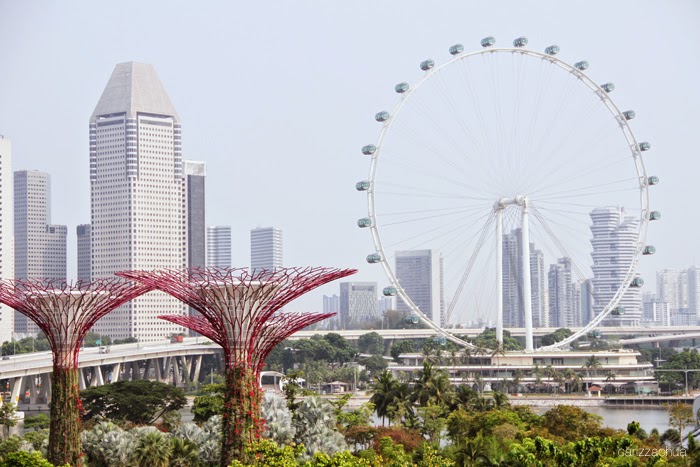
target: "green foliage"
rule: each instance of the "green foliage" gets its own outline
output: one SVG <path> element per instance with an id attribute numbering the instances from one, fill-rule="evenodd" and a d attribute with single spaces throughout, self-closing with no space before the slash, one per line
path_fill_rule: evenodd
<path id="1" fill-rule="evenodd" d="M 670 369 L 696 369 L 700 368 L 700 354 L 697 349 L 686 349 L 680 352 L 671 355 L 665 363 L 661 365 L 661 369 L 669 370 Z M 655 375 L 658 381 L 663 384 L 672 385 L 672 387 L 685 388 L 685 372 L 665 372 L 656 372 Z M 700 372 L 688 372 L 687 379 L 689 388 L 696 388 L 700 386 Z"/>
<path id="2" fill-rule="evenodd" d="M 166 412 L 180 410 L 186 403 L 186 399 L 182 390 L 167 384 L 154 381 L 139 380 L 135 381 L 123 381 L 87 389 L 81 392 L 81 396 L 85 411 L 83 417 L 87 420 L 97 417 L 119 420 L 129 421 L 136 424 L 150 424 Z"/>
<path id="3" fill-rule="evenodd" d="M 42 333 L 40 333 L 36 338 L 32 337 L 27 337 L 19 340 L 11 341 L 5 341 L 2 345 L 2 355 L 7 355 L 22 354 L 34 352 L 47 351 L 51 349 L 47 337 Z"/>
<path id="4" fill-rule="evenodd" d="M 374 332 L 370 332 L 359 336 L 357 344 L 359 352 L 362 353 L 380 356 L 384 354 L 384 340 L 378 333 Z"/>
<path id="5" fill-rule="evenodd" d="M 169 439 L 164 435 L 157 431 L 151 431 L 144 435 L 137 438 L 132 450 L 130 460 L 140 467 L 167 467 L 169 463 L 171 452 L 171 445 Z"/>
<path id="6" fill-rule="evenodd" d="M 225 388 L 224 384 L 208 384 L 202 386 L 200 393 L 194 400 L 191 411 L 194 415 L 194 422 L 203 422 L 215 415 L 219 415 L 223 413 L 224 398 L 223 394 Z"/>
<path id="7" fill-rule="evenodd" d="M 410 353 L 415 352 L 415 347 L 413 341 L 409 340 L 400 340 L 394 342 L 391 346 L 390 350 L 390 354 L 394 360 L 398 363 L 400 363 L 399 356 L 404 353 Z"/>
<path id="8" fill-rule="evenodd" d="M 133 343 L 138 343 L 138 339 L 134 337 L 126 337 L 128 338 L 118 339 L 114 339 L 113 344 L 114 345 L 126 344 Z"/>
<path id="9" fill-rule="evenodd" d="M 25 417 L 24 422 L 24 429 L 27 430 L 33 429 L 36 430 L 48 429 L 50 425 L 50 419 L 47 414 L 42 413 L 35 416 Z"/>
<path id="10" fill-rule="evenodd" d="M 9 429 L 17 425 L 17 421 L 16 417 L 17 407 L 14 403 L 5 403 L 0 406 L 0 424 L 3 428 L 2 433 L 2 438 L 5 438 L 9 432 Z"/>
<path id="11" fill-rule="evenodd" d="M 558 405 L 545 413 L 543 426 L 548 429 L 551 433 L 554 433 L 568 441 L 575 441 L 587 437 L 597 436 L 601 429 L 601 425 L 602 417 L 591 414 L 578 407 L 566 405 Z"/>
<path id="12" fill-rule="evenodd" d="M 0 467 L 54 467 L 54 464 L 51 463 L 42 456 L 40 452 L 35 451 L 31 452 L 22 451 L 18 451 L 7 454 L 2 462 L 0 462 Z"/>
<path id="13" fill-rule="evenodd" d="M 572 335 L 574 333 L 570 329 L 566 328 L 559 328 L 555 332 L 542 336 L 542 337 L 540 342 L 541 346 L 547 346 L 555 344 L 557 342 L 559 342 Z"/>
<path id="14" fill-rule="evenodd" d="M 102 335 L 92 332 L 88 332 L 83 339 L 82 346 L 85 347 L 94 347 L 106 345 L 111 345 L 112 343 L 111 337 L 106 335 Z"/>
<path id="15" fill-rule="evenodd" d="M 683 439 L 683 428 L 695 421 L 691 405 L 680 403 L 675 404 L 669 404 L 666 406 L 668 413 L 670 426 L 678 428 L 680 439 Z"/>
<path id="16" fill-rule="evenodd" d="M 365 366 L 369 370 L 371 374 L 375 375 L 386 369 L 388 367 L 388 363 L 382 356 L 378 355 L 373 355 L 373 356 L 366 358 L 361 359 L 359 363 Z"/>
<path id="17" fill-rule="evenodd" d="M 469 341 L 479 348 L 488 349 L 497 349 L 500 345 L 496 336 L 496 328 L 487 328 L 480 334 Z M 503 330 L 503 343 L 502 348 L 507 351 L 523 350 L 523 344 L 515 338 L 513 338 L 508 330 Z"/>

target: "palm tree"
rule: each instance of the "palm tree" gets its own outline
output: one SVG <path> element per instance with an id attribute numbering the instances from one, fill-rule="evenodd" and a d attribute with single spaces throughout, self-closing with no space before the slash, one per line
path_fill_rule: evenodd
<path id="1" fill-rule="evenodd" d="M 559 370 L 555 370 L 554 377 L 555 380 L 559 386 L 560 387 L 564 388 L 564 392 L 566 389 L 565 385 L 566 381 L 566 380 L 565 376 L 563 372 Z"/>
<path id="2" fill-rule="evenodd" d="M 199 446 L 193 442 L 188 440 L 175 437 L 171 439 L 171 452 L 169 464 L 169 467 L 195 467 L 200 465 L 199 454 Z"/>
<path id="3" fill-rule="evenodd" d="M 544 372 L 544 373 L 548 380 L 548 386 L 550 386 L 553 378 L 554 378 L 556 370 L 553 368 L 551 364 L 545 367 Z"/>
<path id="4" fill-rule="evenodd" d="M 520 369 L 516 369 L 513 373 L 512 380 L 515 387 L 515 391 L 514 392 L 518 393 L 518 388 L 524 376 L 524 372 Z"/>
<path id="5" fill-rule="evenodd" d="M 385 423 L 385 418 L 389 415 L 391 406 L 393 401 L 398 383 L 397 381 L 389 371 L 385 370 L 376 378 L 376 380 L 372 387 L 373 394 L 369 401 L 375 406 L 375 410 L 378 416 L 382 417 L 382 427 Z"/>
<path id="6" fill-rule="evenodd" d="M 457 466 L 488 465 L 490 462 L 490 456 L 492 449 L 488 439 L 483 438 L 481 432 L 473 439 L 464 441 L 464 444 L 460 445 L 455 453 L 455 458 Z"/>
<path id="7" fill-rule="evenodd" d="M 540 384 L 541 386 L 542 369 L 539 365 L 538 363 L 535 363 L 531 371 L 533 376 L 535 377 L 535 387 L 537 391 L 538 393 Z"/>
<path id="8" fill-rule="evenodd" d="M 510 407 L 510 404 L 507 395 L 501 392 L 494 392 L 493 397 L 494 407 L 498 409 L 501 409 L 505 407 Z"/>
<path id="9" fill-rule="evenodd" d="M 151 431 L 142 436 L 138 437 L 132 451 L 132 460 L 140 467 L 167 467 L 171 452 L 171 446 L 167 437 L 158 431 Z"/>
<path id="10" fill-rule="evenodd" d="M 592 355 L 588 358 L 587 358 L 583 366 L 583 367 L 587 369 L 587 375 L 589 379 L 591 376 L 591 371 L 593 370 L 594 374 L 596 369 L 600 368 L 602 366 L 600 360 L 594 355 Z"/>
<path id="11" fill-rule="evenodd" d="M 444 371 L 434 369 L 433 365 L 428 362 L 424 362 L 423 369 L 414 383 L 414 400 L 418 401 L 421 406 L 426 406 L 429 402 L 434 404 L 447 403 L 452 395 L 452 386 L 448 374 Z"/>

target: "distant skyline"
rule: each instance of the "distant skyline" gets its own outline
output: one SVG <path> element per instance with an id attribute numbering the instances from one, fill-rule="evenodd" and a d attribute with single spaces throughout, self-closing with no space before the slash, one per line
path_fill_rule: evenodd
<path id="1" fill-rule="evenodd" d="M 207 225 L 232 225 L 233 266 L 248 266 L 249 230 L 258 225 L 273 225 L 285 231 L 285 266 L 317 265 L 359 268 L 355 281 L 376 281 L 380 291 L 388 282 L 379 266 L 367 264 L 364 257 L 374 249 L 369 233 L 354 226 L 357 219 L 366 215 L 366 198 L 354 190 L 354 183 L 367 177 L 368 161 L 358 153 L 361 146 L 377 140 L 379 128 L 372 116 L 395 103 L 394 84 L 417 77 L 417 63 L 429 57 L 445 62 L 447 47 L 459 41 L 468 51 L 479 49 L 479 39 L 493 34 L 501 44 L 525 34 L 535 50 L 556 42 L 567 60 L 586 59 L 591 63 L 590 75 L 616 83 L 615 101 L 638 112 L 632 126 L 638 138 L 652 142 L 653 149 L 646 159 L 648 173 L 658 175 L 662 183 L 651 192 L 652 207 L 663 212 L 662 220 L 649 226 L 648 243 L 657 246 L 657 254 L 641 260 L 641 274 L 652 291 L 656 271 L 666 268 L 683 269 L 700 262 L 700 244 L 696 239 L 700 217 L 687 199 L 700 171 L 700 160 L 694 156 L 700 94 L 697 88 L 700 4 L 691 0 L 663 3 L 650 1 L 590 2 L 576 6 L 559 2 L 503 2 L 498 4 L 452 2 L 432 5 L 416 1 L 331 3 L 312 1 L 265 4 L 163 2 L 104 4 L 82 1 L 59 3 L 0 1 L 0 40 L 5 46 L 0 77 L 0 132 L 12 141 L 12 170 L 40 170 L 52 175 L 53 220 L 68 227 L 68 276 L 76 278 L 76 225 L 90 222 L 88 122 L 115 64 L 133 60 L 154 65 L 178 112 L 183 126 L 183 158 L 207 162 Z M 329 284 L 285 309 L 321 310 L 322 296 L 337 293 L 338 284 Z"/>

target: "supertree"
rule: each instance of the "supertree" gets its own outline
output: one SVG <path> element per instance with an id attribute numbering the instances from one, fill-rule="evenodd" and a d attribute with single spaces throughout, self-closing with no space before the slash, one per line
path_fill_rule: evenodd
<path id="1" fill-rule="evenodd" d="M 78 357 L 81 343 L 85 335 L 98 320 L 119 306 L 151 290 L 150 286 L 140 283 L 128 282 L 118 278 L 86 282 L 68 283 L 56 280 L 0 280 L 0 301 L 27 316 L 44 332 L 49 342 L 53 357 L 52 394 L 50 408 L 50 429 L 48 453 L 49 461 L 57 465 L 69 464 L 75 466 L 81 465 L 80 414 L 81 407 L 79 398 Z"/>
<path id="2" fill-rule="evenodd" d="M 233 458 L 240 458 L 244 445 L 261 436 L 264 422 L 261 415 L 262 392 L 259 383 L 259 375 L 265 359 L 275 345 L 302 328 L 329 317 L 334 314 L 280 312 L 280 309 L 294 299 L 319 286 L 339 278 L 354 274 L 357 270 L 307 267 L 303 268 L 278 268 L 271 271 L 228 268 L 142 271 L 118 272 L 119 276 L 135 280 L 176 297 L 200 313 L 200 317 L 160 316 L 165 319 L 187 327 L 208 337 L 222 347 L 224 353 L 226 382 L 222 434 L 222 466 L 228 466 Z"/>

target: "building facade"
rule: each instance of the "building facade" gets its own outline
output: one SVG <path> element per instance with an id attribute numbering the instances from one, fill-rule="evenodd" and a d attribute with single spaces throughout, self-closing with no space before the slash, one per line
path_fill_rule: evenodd
<path id="1" fill-rule="evenodd" d="M 503 246 L 502 265 L 503 277 L 502 281 L 503 287 L 503 319 L 504 327 L 524 327 L 525 320 L 524 315 L 522 282 L 523 272 L 522 245 L 522 230 L 519 228 L 503 234 Z M 537 250 L 534 243 L 530 243 L 530 276 L 532 320 L 534 327 L 547 327 L 549 320 L 549 311 L 547 305 L 546 286 L 547 278 L 544 265 L 544 256 L 541 250 Z"/>
<path id="2" fill-rule="evenodd" d="M 206 253 L 206 266 L 213 268 L 227 268 L 232 266 L 232 253 L 231 226 L 207 226 Z"/>
<path id="3" fill-rule="evenodd" d="M 90 224 L 81 224 L 76 227 L 77 243 L 77 280 L 88 282 L 91 281 L 91 243 L 90 234 L 91 228 Z"/>
<path id="4" fill-rule="evenodd" d="M 14 279 L 14 206 L 13 197 L 14 191 L 12 169 L 12 153 L 10 140 L 0 135 L 0 279 Z M 0 343 L 12 340 L 15 326 L 14 321 L 15 311 L 4 304 L 0 304 Z"/>
<path id="5" fill-rule="evenodd" d="M 206 265 L 206 240 L 207 238 L 205 214 L 206 180 L 206 166 L 204 162 L 194 161 L 184 161 L 186 181 L 187 219 L 188 268 L 204 268 Z"/>
<path id="6" fill-rule="evenodd" d="M 700 323 L 700 269 L 696 266 L 690 266 L 687 271 L 688 293 L 688 306 L 689 312 L 694 314 Z"/>
<path id="7" fill-rule="evenodd" d="M 14 173 L 14 208 L 15 218 L 14 227 L 15 249 L 15 277 L 19 279 L 54 279 L 65 280 L 67 276 L 67 226 L 51 224 L 50 177 L 48 173 L 34 170 L 23 170 Z M 35 336 L 38 332 L 38 327 L 27 317 L 17 311 L 15 315 L 15 333 Z"/>
<path id="8" fill-rule="evenodd" d="M 128 62 L 116 66 L 90 119 L 90 154 L 92 279 L 113 277 L 114 273 L 123 270 L 151 270 L 159 268 L 181 269 L 187 266 L 187 219 L 184 175 L 182 158 L 180 119 L 153 67 L 147 64 Z M 160 340 L 174 333 L 184 332 L 184 328 L 157 318 L 164 314 L 186 314 L 186 309 L 177 299 L 158 291 L 153 291 L 126 304 L 98 321 L 93 331 L 116 338 L 134 337 L 144 342 Z"/>
<path id="9" fill-rule="evenodd" d="M 425 250 L 414 250 L 396 251 L 395 256 L 395 266 L 396 276 L 402 288 L 421 312 L 437 325 L 443 325 L 444 308 L 443 287 L 443 277 L 442 256 L 434 250 L 427 249 Z M 397 300 L 397 310 L 403 312 L 410 312 L 409 307 L 401 300 Z"/>
<path id="10" fill-rule="evenodd" d="M 377 308 L 377 283 L 373 282 L 340 282 L 339 308 L 340 324 L 341 329 L 353 329 L 366 327 L 367 323 L 371 323 L 379 319 L 379 314 Z"/>
<path id="11" fill-rule="evenodd" d="M 657 272 L 657 297 L 660 301 L 668 303 L 671 313 L 676 313 L 689 309 L 689 291 L 688 270 L 665 269 Z"/>
<path id="12" fill-rule="evenodd" d="M 590 212 L 592 223 L 591 227 L 592 265 L 593 277 L 592 281 L 594 301 L 593 311 L 596 317 L 612 302 L 614 296 L 622 285 L 635 257 L 639 225 L 638 219 L 626 215 L 623 207 L 600 207 Z M 619 301 L 618 306 L 624 307 L 625 311 L 624 315 L 608 317 L 603 324 L 608 325 L 637 326 L 641 323 L 642 311 L 641 293 L 639 288 L 629 287 Z"/>
<path id="13" fill-rule="evenodd" d="M 283 266 L 283 257 L 282 230 L 274 227 L 260 228 L 252 229 L 250 234 L 251 270 L 274 270 Z"/>

